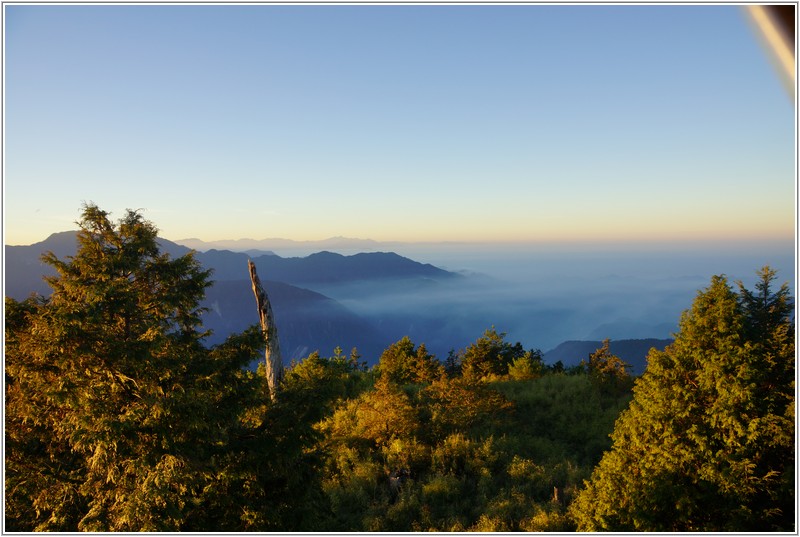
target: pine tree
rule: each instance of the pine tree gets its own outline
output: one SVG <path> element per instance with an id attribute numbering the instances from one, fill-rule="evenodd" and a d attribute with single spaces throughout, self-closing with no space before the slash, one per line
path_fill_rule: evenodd
<path id="1" fill-rule="evenodd" d="M 790 531 L 794 530 L 794 345 L 790 303 L 785 287 L 775 294 L 768 289 L 775 273 L 765 268 L 756 294 L 743 290 L 738 297 L 723 276 L 715 276 L 708 288 L 698 294 L 690 310 L 684 313 L 675 342 L 663 351 L 651 350 L 645 374 L 635 383 L 633 400 L 615 424 L 612 450 L 606 453 L 570 509 L 580 531 Z"/>

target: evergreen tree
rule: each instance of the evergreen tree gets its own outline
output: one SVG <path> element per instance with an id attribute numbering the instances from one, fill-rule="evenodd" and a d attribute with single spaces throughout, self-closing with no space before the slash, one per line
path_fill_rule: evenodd
<path id="1" fill-rule="evenodd" d="M 522 356 L 515 358 L 508 367 L 509 376 L 513 379 L 518 380 L 529 380 L 541 377 L 545 367 L 543 361 L 543 356 L 541 351 L 537 350 L 530 350 L 525 352 Z"/>
<path id="2" fill-rule="evenodd" d="M 461 360 L 462 356 L 453 349 L 447 352 L 449 353 L 443 365 L 445 373 L 449 378 L 452 378 L 461 375 Z"/>
<path id="3" fill-rule="evenodd" d="M 580 364 L 585 367 L 591 380 L 602 392 L 612 394 L 618 395 L 630 390 L 633 381 L 628 370 L 632 367 L 620 358 L 610 352 L 610 339 L 604 339 L 602 346 L 589 356 L 589 362 L 583 361 Z"/>
<path id="4" fill-rule="evenodd" d="M 389 346 L 382 354 L 376 369 L 380 375 L 389 381 L 400 385 L 425 382 L 431 382 L 439 377 L 444 371 L 442 366 L 434 356 L 428 353 L 424 343 L 417 348 L 407 335 L 397 342 Z"/>
<path id="5" fill-rule="evenodd" d="M 498 333 L 493 327 L 485 331 L 484 335 L 466 349 L 462 358 L 461 367 L 462 373 L 465 378 L 477 380 L 506 375 L 511 364 L 526 353 L 519 342 L 513 345 L 505 341 L 506 333 Z"/>
<path id="6" fill-rule="evenodd" d="M 226 452 L 250 427 L 246 411 L 259 396 L 262 382 L 243 368 L 255 357 L 261 338 L 253 329 L 211 350 L 203 345 L 204 332 L 200 331 L 200 302 L 210 278 L 191 254 L 173 260 L 158 250 L 155 227 L 132 210 L 115 225 L 96 205 L 86 205 L 80 223 L 76 256 L 60 261 L 51 252 L 42 258 L 59 272 L 46 280 L 53 289 L 52 296 L 19 303 L 6 299 L 6 521 L 9 529 L 29 531 L 174 531 L 184 528 L 187 520 L 202 507 L 226 463 Z"/>
<path id="7" fill-rule="evenodd" d="M 570 509 L 580 531 L 794 531 L 794 341 L 788 294 L 785 287 L 773 294 L 769 287 L 775 273 L 765 268 L 755 294 L 744 290 L 737 296 L 722 276 L 715 276 L 708 288 L 698 294 L 690 310 L 684 313 L 675 342 L 663 351 L 651 350 L 645 374 L 635 383 L 633 400 L 615 424 L 612 450 L 606 453 Z"/>

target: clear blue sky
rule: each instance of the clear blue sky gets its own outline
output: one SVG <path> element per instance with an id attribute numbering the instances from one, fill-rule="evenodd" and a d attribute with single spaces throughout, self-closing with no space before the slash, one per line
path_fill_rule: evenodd
<path id="1" fill-rule="evenodd" d="M 358 6 L 250 5 L 105 6 L 5 5 L 5 92 L 4 227 L 6 244 L 28 244 L 74 226 L 83 201 L 93 201 L 119 218 L 126 208 L 141 209 L 167 239 L 286 238 L 301 240 L 343 236 L 389 240 L 611 240 L 791 237 L 794 231 L 794 106 L 738 6 L 544 6 Z"/>

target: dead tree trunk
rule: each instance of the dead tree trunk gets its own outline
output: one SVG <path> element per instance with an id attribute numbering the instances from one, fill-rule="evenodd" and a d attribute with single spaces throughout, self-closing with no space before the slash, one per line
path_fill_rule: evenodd
<path id="1" fill-rule="evenodd" d="M 283 364 L 280 351 L 277 329 L 270 303 L 258 277 L 254 263 L 248 259 L 248 267 L 253 290 L 255 297 L 259 315 L 260 323 L 266 344 L 265 352 L 267 381 L 271 399 L 276 400 L 278 386 L 283 378 Z"/>

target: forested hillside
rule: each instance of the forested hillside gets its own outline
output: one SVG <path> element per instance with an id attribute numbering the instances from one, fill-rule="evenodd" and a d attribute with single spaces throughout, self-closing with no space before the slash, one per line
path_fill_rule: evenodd
<path id="1" fill-rule="evenodd" d="M 578 366 L 545 365 L 540 352 L 506 340 L 506 335 L 491 327 L 466 347 L 443 358 L 432 355 L 423 343 L 406 338 L 387 343 L 376 366 L 368 368 L 358 350 L 311 354 L 291 364 L 274 400 L 270 398 L 263 369 L 248 371 L 247 364 L 263 354 L 264 339 L 256 327 L 209 347 L 199 307 L 211 278 L 191 253 L 173 258 L 159 250 L 155 227 L 133 211 L 115 224 L 97 207 L 89 204 L 82 215 L 78 250 L 74 257 L 45 256 L 55 275 L 47 279 L 53 295 L 19 301 L 6 297 L 5 531 L 526 531 L 701 531 L 794 530 L 794 309 L 786 286 L 773 290 L 776 273 L 765 267 L 755 290 L 733 289 L 723 276 L 715 276 L 683 316 L 675 343 L 649 354 L 647 370 L 637 379 L 605 341 Z"/>

